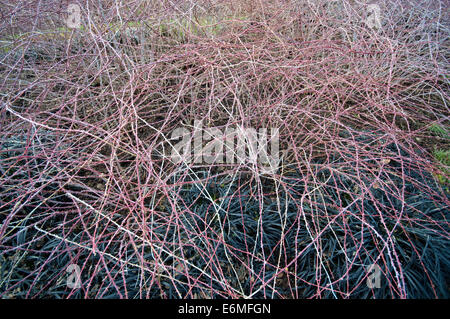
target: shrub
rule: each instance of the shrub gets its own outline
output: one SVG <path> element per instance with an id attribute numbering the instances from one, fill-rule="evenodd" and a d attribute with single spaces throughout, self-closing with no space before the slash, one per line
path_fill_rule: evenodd
<path id="1" fill-rule="evenodd" d="M 442 132 L 448 132 L 448 63 L 445 51 L 449 44 L 448 12 L 443 1 L 380 1 L 381 28 L 366 25 L 367 5 L 352 1 L 226 1 L 132 2 L 118 8 L 103 1 L 81 4 L 81 28 L 69 30 L 61 20 L 65 7 L 53 1 L 22 3 L 0 9 L 13 18 L 0 22 L 0 69 L 1 75 L 0 142 L 0 293 L 1 297 L 106 298 L 448 298 L 449 266 L 449 205 L 448 170 L 441 168 L 449 142 Z M 236 126 L 280 129 L 281 162 L 276 173 L 264 174 L 253 163 L 175 163 L 169 158 L 171 132 L 180 127 L 193 129 L 194 120 L 202 120 L 205 126 L 223 129 Z M 68 265 L 80 266 L 80 286 L 67 286 Z M 377 264 L 381 272 L 381 288 L 368 288 L 367 281 L 373 275 L 368 267 Z"/>

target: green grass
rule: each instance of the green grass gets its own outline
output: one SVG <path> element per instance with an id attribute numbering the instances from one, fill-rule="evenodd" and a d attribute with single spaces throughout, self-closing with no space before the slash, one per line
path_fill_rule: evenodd
<path id="1" fill-rule="evenodd" d="M 166 19 L 154 24 L 159 30 L 159 34 L 171 37 L 178 40 L 185 39 L 187 31 L 194 35 L 203 36 L 216 36 L 223 30 L 226 23 L 232 20 L 246 21 L 249 17 L 242 15 L 238 16 L 229 16 L 222 19 L 212 16 L 203 16 L 191 19 L 183 18 Z M 74 32 L 79 32 L 83 33 L 87 30 L 86 26 L 82 25 L 77 29 L 71 29 L 67 27 L 58 27 L 54 29 L 20 33 L 0 37 L 0 53 L 6 53 L 15 47 L 15 43 L 35 36 L 37 41 L 38 39 L 55 40 L 62 39 Z M 129 21 L 125 23 L 112 23 L 99 27 L 100 30 L 105 30 L 105 27 L 113 32 L 119 32 L 124 29 L 131 28 L 151 28 L 155 20 L 144 20 L 140 21 Z"/>
<path id="2" fill-rule="evenodd" d="M 446 129 L 442 126 L 438 124 L 433 123 L 429 128 L 430 132 L 437 136 L 444 137 L 442 138 L 446 138 L 448 137 L 448 133 Z"/>
<path id="3" fill-rule="evenodd" d="M 450 150 L 435 149 L 434 154 L 433 154 L 436 160 L 440 163 L 446 166 L 450 166 Z"/>
<path id="4" fill-rule="evenodd" d="M 433 155 L 435 159 L 439 164 L 439 168 L 442 170 L 443 174 L 436 174 L 435 176 L 439 183 L 446 186 L 447 191 L 449 191 L 450 180 L 448 177 L 450 174 L 450 150 L 436 149 L 435 149 L 433 153 Z"/>
<path id="5" fill-rule="evenodd" d="M 437 181 L 442 185 L 446 186 L 447 191 L 449 191 L 450 179 L 446 178 L 450 175 L 450 149 L 446 149 L 438 148 L 434 146 L 433 156 L 436 162 L 438 167 L 444 174 L 435 174 Z M 441 138 L 448 139 L 449 137 L 448 130 L 440 124 L 433 123 L 428 129 L 433 135 Z"/>

